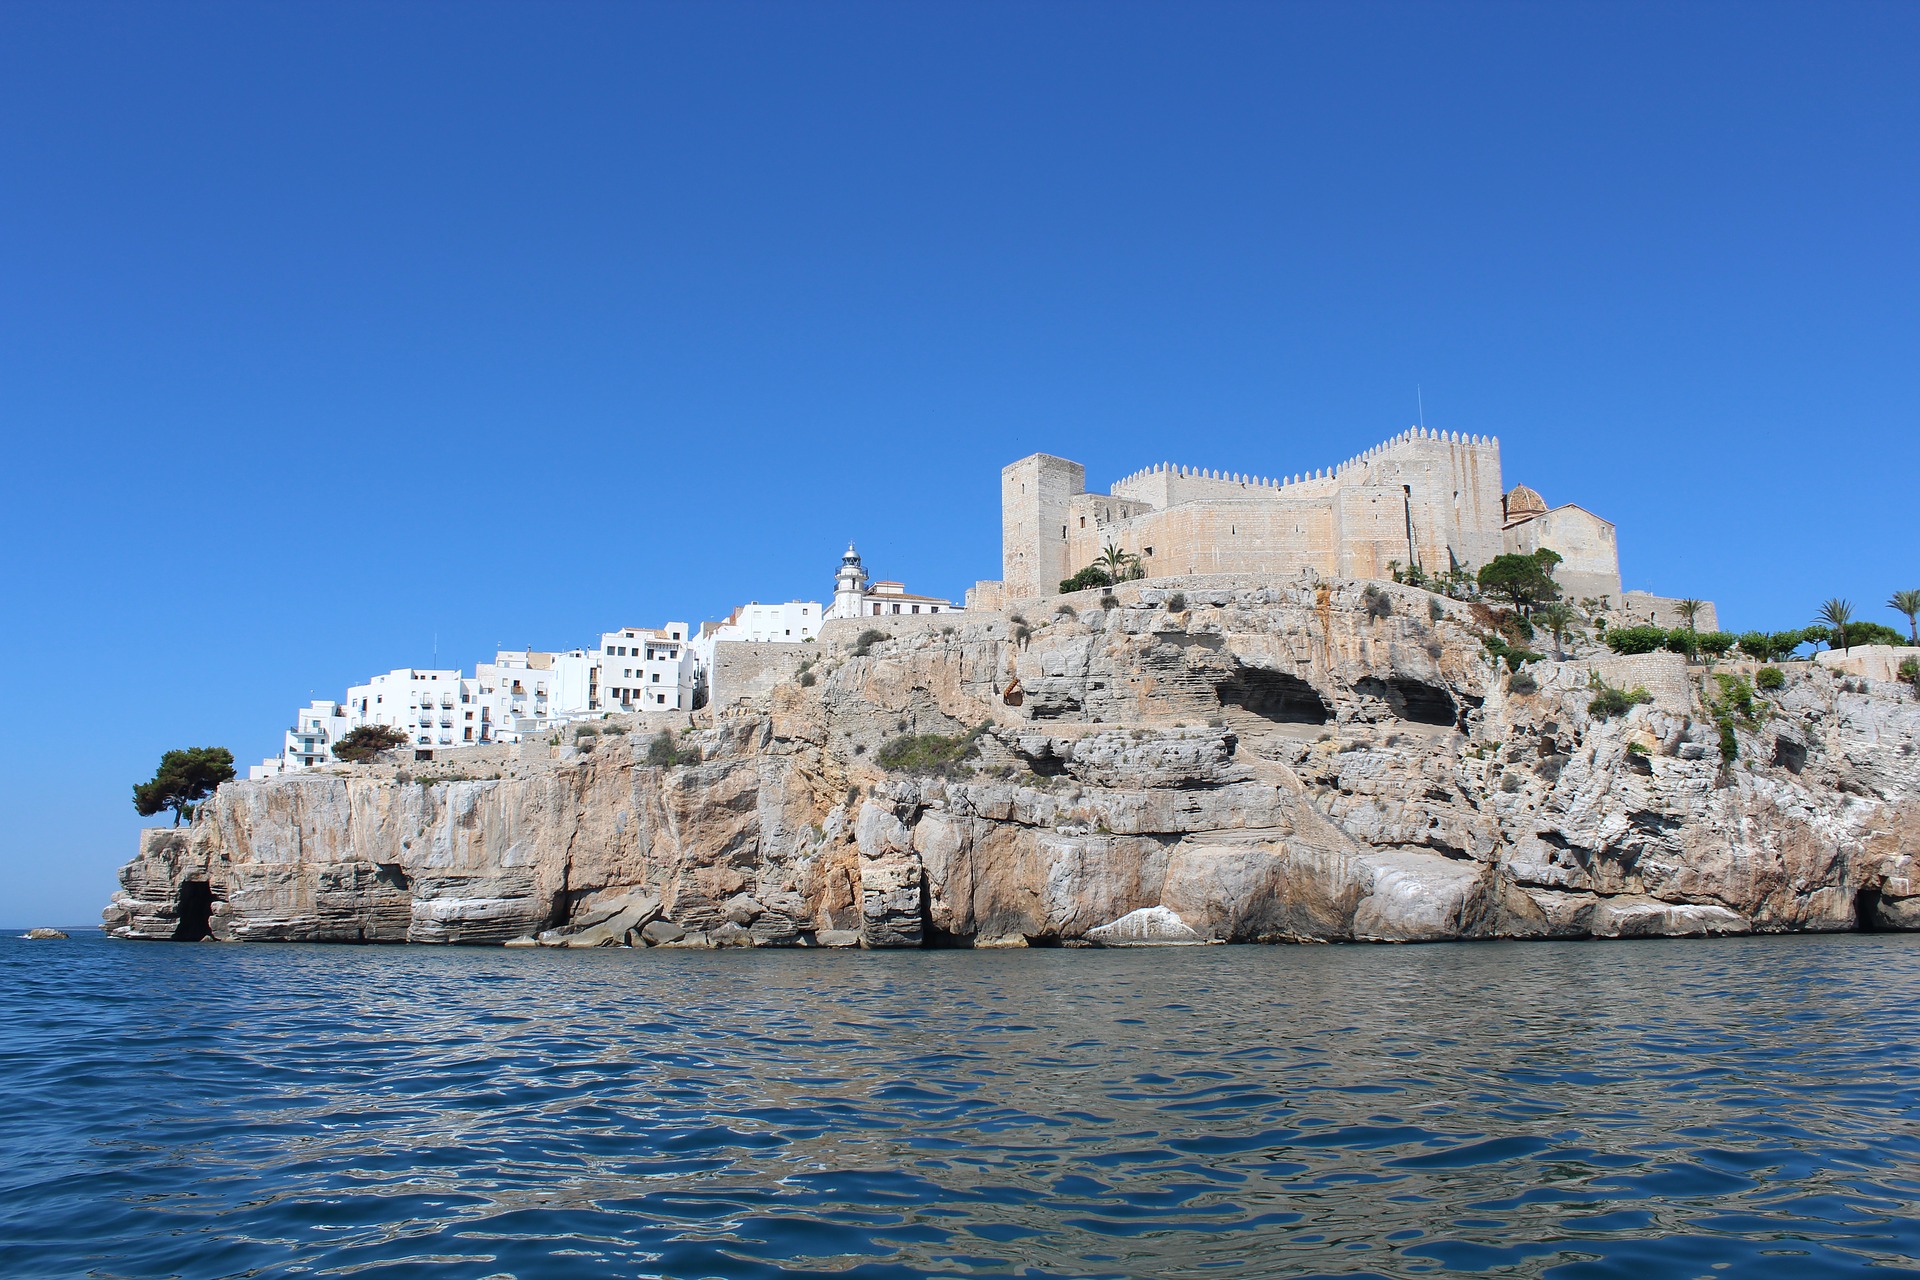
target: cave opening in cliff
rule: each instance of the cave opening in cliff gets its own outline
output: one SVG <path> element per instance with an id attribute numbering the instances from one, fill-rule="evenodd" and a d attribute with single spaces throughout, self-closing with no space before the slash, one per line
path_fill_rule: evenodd
<path id="1" fill-rule="evenodd" d="M 1459 708 L 1445 689 L 1419 681 L 1400 677 L 1384 679 L 1368 676 L 1356 681 L 1354 689 L 1358 695 L 1384 702 L 1395 717 L 1406 721 L 1441 726 L 1453 726 L 1459 718 Z"/>
<path id="2" fill-rule="evenodd" d="M 1254 668 L 1241 668 L 1218 684 L 1216 691 L 1222 707 L 1236 707 L 1273 722 L 1324 725 L 1330 720 L 1330 709 L 1318 692 L 1303 679 L 1289 674 Z"/>
<path id="3" fill-rule="evenodd" d="M 1881 893 L 1875 888 L 1862 888 L 1855 894 L 1854 903 L 1855 927 L 1860 932 L 1882 932 L 1880 917 Z"/>
<path id="4" fill-rule="evenodd" d="M 211 935 L 210 922 L 212 899 L 210 884 L 204 880 L 189 880 L 180 885 L 177 897 L 177 922 L 172 940 L 197 942 Z"/>

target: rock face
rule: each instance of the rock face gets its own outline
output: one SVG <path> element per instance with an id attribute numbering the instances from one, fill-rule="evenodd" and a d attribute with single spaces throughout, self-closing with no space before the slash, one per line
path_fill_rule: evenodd
<path id="1" fill-rule="evenodd" d="M 148 830 L 105 919 L 114 937 L 598 946 L 935 945 L 1682 936 L 1762 931 L 1920 928 L 1920 706 L 1908 687 L 1788 663 L 1786 686 L 1733 711 L 1711 675 L 1671 654 L 1532 662 L 1518 681 L 1483 648 L 1485 612 L 1410 587 L 1301 580 L 1279 585 L 1137 583 L 1071 598 L 1078 614 L 964 614 L 863 646 L 826 634 L 811 673 L 679 737 L 698 763 L 653 767 L 644 741 L 607 737 L 594 749 L 530 747 L 499 778 L 419 784 L 343 765 L 221 787 L 189 828 Z M 938 773 L 888 770 L 905 736 L 939 735 L 964 762 Z M 1590 712 L 1594 678 L 1652 699 L 1610 719 Z"/>
<path id="2" fill-rule="evenodd" d="M 29 940 L 67 940 L 70 936 L 65 932 L 51 927 L 37 927 L 29 929 L 22 937 Z"/>

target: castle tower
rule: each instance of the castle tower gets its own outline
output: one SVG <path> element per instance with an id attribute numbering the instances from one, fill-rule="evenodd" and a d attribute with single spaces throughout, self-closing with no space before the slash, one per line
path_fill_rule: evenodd
<path id="1" fill-rule="evenodd" d="M 863 600 L 868 580 L 868 575 L 851 541 L 836 574 L 833 602 L 827 614 L 828 618 L 856 618 L 861 616 Z"/>
<path id="2" fill-rule="evenodd" d="M 1070 564 L 1068 538 L 1069 510 L 1072 499 L 1085 492 L 1085 468 L 1080 464 L 1046 454 L 1033 454 L 1002 469 L 1003 578 L 1008 598 L 1029 598 L 1057 593 L 1059 581 L 1071 575 L 1077 567 Z"/>

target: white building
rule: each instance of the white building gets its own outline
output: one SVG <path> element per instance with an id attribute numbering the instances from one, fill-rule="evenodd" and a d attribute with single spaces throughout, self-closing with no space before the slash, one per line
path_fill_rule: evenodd
<path id="1" fill-rule="evenodd" d="M 696 680 L 701 688 L 709 687 L 716 645 L 723 642 L 774 643 L 804 643 L 816 639 L 825 614 L 821 603 L 797 600 L 781 604 L 763 604 L 755 602 L 737 607 L 724 621 L 703 623 L 691 644 L 696 660 Z"/>
<path id="2" fill-rule="evenodd" d="M 854 546 L 850 544 L 836 575 L 834 600 L 827 617 L 835 619 L 908 614 L 930 614 L 962 611 L 948 599 L 910 593 L 900 581 L 880 581 L 871 583 Z"/>
<path id="3" fill-rule="evenodd" d="M 349 689 L 344 703 L 316 701 L 296 715 L 296 725 L 286 733 L 282 752 L 249 769 L 251 780 L 334 762 L 333 746 L 353 728 L 379 724 L 399 730 L 417 751 L 512 743 L 550 732 L 576 718 L 619 710 L 688 709 L 693 705 L 694 668 L 683 622 L 656 630 L 634 628 L 603 634 L 600 649 L 553 652 L 526 650 L 497 652 L 494 662 L 477 664 L 471 678 L 455 670 L 395 669 Z"/>
<path id="4" fill-rule="evenodd" d="M 630 628 L 602 634 L 599 653 L 601 699 L 607 710 L 692 710 L 696 685 L 696 660 L 686 623 L 671 622 L 660 628 Z"/>

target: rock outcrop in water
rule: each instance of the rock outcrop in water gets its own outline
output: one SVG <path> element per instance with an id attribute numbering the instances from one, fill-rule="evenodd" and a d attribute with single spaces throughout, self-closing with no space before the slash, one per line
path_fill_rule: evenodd
<path id="1" fill-rule="evenodd" d="M 808 675 L 676 736 L 692 763 L 653 766 L 644 735 L 524 747 L 491 778 L 401 781 L 393 768 L 342 766 L 222 786 L 189 828 L 148 830 L 105 919 L 115 937 L 472 943 L 591 941 L 635 945 L 942 945 L 1596 937 L 1920 927 L 1912 858 L 1920 839 L 1920 708 L 1905 685 L 1841 679 L 1811 664 L 1789 664 L 1785 688 L 1754 697 L 1750 714 L 1677 654 L 1535 662 L 1517 680 L 1484 649 L 1486 612 L 1411 588 L 1304 580 L 1283 585 L 1127 584 L 1106 608 L 1094 593 L 1070 598 L 1081 610 L 1030 623 L 1016 614 L 885 620 L 898 634 L 867 646 L 830 633 Z M 1590 712 L 1595 678 L 1652 699 L 1609 718 Z M 938 762 L 968 753 L 943 773 L 883 769 L 878 760 Z"/>

